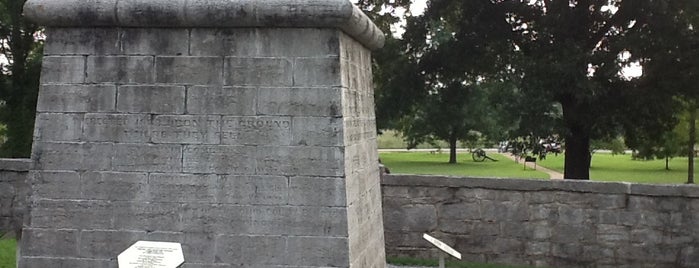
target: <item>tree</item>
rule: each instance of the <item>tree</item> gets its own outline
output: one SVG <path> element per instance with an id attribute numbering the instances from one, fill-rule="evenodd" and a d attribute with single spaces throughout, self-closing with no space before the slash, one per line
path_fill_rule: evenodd
<path id="1" fill-rule="evenodd" d="M 502 63 L 493 52 L 497 51 L 496 47 L 509 45 L 492 42 L 498 39 L 485 36 L 471 35 L 464 31 L 465 27 L 483 27 L 483 31 L 496 31 L 503 34 L 510 33 L 509 29 L 504 27 L 493 28 L 491 24 L 475 22 L 479 20 L 487 20 L 491 18 L 487 12 L 479 12 L 479 6 L 483 6 L 483 2 L 463 1 L 431 1 L 425 13 L 421 16 L 408 18 L 404 39 L 408 70 L 418 78 L 404 80 L 412 82 L 410 86 L 412 95 L 421 99 L 413 102 L 406 116 L 402 117 L 400 126 L 411 145 L 434 139 L 446 140 L 450 147 L 450 163 L 456 163 L 456 148 L 459 141 L 469 141 L 475 132 L 487 132 L 493 122 L 487 103 L 489 84 L 498 81 L 497 75 L 501 72 L 498 63 Z"/>
<path id="2" fill-rule="evenodd" d="M 644 65 L 644 78 L 641 85 L 659 91 L 672 92 L 677 100 L 674 113 L 677 118 L 674 122 L 681 123 L 675 127 L 683 130 L 675 133 L 682 137 L 686 137 L 684 144 L 688 158 L 688 183 L 694 183 L 694 147 L 696 143 L 696 114 L 699 107 L 699 87 L 696 82 L 699 78 L 699 35 L 696 28 L 699 24 L 699 1 L 671 1 L 656 1 L 644 11 L 647 15 L 645 19 L 653 22 L 646 25 L 644 30 L 628 37 L 629 42 L 634 44 L 633 48 L 639 55 L 645 55 L 641 59 Z M 638 42 L 647 38 L 648 34 L 654 36 L 652 42 Z"/>
<path id="3" fill-rule="evenodd" d="M 2 103 L 0 107 L 0 121 L 7 126 L 6 136 L 7 140 L 0 148 L 0 155 L 7 157 L 28 157 L 30 153 L 34 123 L 35 110 L 40 71 L 41 53 L 41 43 L 36 41 L 35 34 L 39 31 L 39 27 L 25 19 L 22 15 L 24 0 L 0 0 L 0 51 L 10 64 L 3 66 L 0 72 L 0 99 Z"/>

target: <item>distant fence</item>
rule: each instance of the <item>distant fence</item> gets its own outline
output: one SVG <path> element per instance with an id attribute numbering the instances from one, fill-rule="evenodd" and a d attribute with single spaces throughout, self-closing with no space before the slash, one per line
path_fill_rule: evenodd
<path id="1" fill-rule="evenodd" d="M 23 219 L 26 212 L 28 203 L 29 187 L 27 176 L 31 166 L 31 161 L 28 159 L 0 159 L 0 234 L 9 231 L 17 231 L 21 228 Z"/>
<path id="2" fill-rule="evenodd" d="M 699 267 L 699 187 L 691 185 L 675 185 L 671 186 L 579 181 L 562 181 L 506 179 L 460 178 L 430 176 L 384 175 L 382 182 L 384 221 L 387 256 L 435 257 L 437 252 L 421 238 L 422 233 L 428 233 L 453 246 L 471 261 L 554 267 Z"/>

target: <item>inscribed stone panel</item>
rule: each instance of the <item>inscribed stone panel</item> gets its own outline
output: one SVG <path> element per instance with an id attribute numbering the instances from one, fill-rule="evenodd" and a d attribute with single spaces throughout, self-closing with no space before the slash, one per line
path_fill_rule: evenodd
<path id="1" fill-rule="evenodd" d="M 222 143 L 232 145 L 291 145 L 291 128 L 292 122 L 290 117 L 272 117 L 266 116 L 244 117 L 224 116 L 221 135 Z"/>

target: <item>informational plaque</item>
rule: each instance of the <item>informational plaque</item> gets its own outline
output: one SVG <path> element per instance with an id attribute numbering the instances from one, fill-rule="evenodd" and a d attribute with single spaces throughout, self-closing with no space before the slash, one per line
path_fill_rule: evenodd
<path id="1" fill-rule="evenodd" d="M 427 234 L 423 234 L 423 238 L 444 252 L 458 259 L 461 259 L 461 254 L 451 247 L 437 239 Z"/>
<path id="2" fill-rule="evenodd" d="M 138 241 L 120 254 L 118 256 L 118 268 L 176 268 L 184 262 L 184 258 L 181 243 L 144 241 Z"/>

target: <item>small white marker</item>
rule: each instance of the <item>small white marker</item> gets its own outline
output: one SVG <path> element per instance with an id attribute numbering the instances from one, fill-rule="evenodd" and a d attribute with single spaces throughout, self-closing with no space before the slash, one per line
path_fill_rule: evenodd
<path id="1" fill-rule="evenodd" d="M 448 245 L 437 239 L 427 234 L 423 234 L 423 238 L 438 248 L 444 253 L 440 254 L 439 261 L 439 266 L 440 268 L 444 268 L 445 266 L 445 256 L 444 252 L 460 260 L 461 258 L 461 253 L 460 253 Z"/>

